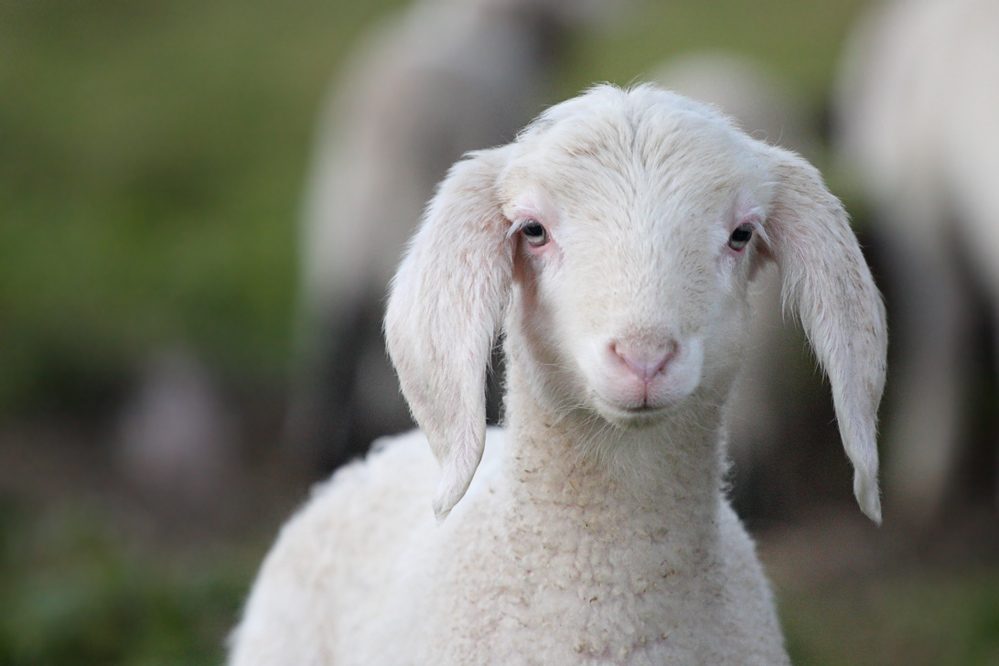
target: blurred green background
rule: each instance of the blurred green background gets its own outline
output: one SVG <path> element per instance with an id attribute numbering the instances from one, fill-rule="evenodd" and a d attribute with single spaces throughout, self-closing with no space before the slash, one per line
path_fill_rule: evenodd
<path id="1" fill-rule="evenodd" d="M 166 1 L 0 1 L 0 665 L 221 663 L 224 636 L 236 620 L 241 600 L 279 521 L 307 493 L 304 478 L 272 461 L 291 347 L 291 316 L 296 277 L 296 224 L 315 118 L 334 71 L 367 26 L 403 3 L 398 0 Z M 789 550 L 763 536 L 763 555 L 775 562 L 788 640 L 796 664 L 999 664 L 999 571 L 992 562 L 957 557 L 907 558 L 905 566 L 874 565 L 862 576 L 798 576 L 780 565 Z M 153 506 L 114 479 L 100 446 L 134 369 L 151 350 L 180 344 L 192 348 L 215 370 L 243 408 L 253 413 L 254 465 L 232 507 L 211 516 Z M 562 65 L 561 98 L 599 80 L 627 84 L 670 55 L 705 46 L 745 52 L 777 67 L 821 116 L 843 37 L 862 0 L 633 2 L 633 18 L 608 31 L 592 29 L 576 33 Z M 865 525 L 854 547 L 863 549 L 873 538 Z M 842 544 L 813 545 L 817 556 Z"/>

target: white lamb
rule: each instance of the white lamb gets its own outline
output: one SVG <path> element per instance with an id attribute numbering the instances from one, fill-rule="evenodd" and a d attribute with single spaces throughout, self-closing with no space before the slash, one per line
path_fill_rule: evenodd
<path id="1" fill-rule="evenodd" d="M 367 460 L 345 467 L 286 525 L 255 583 L 231 649 L 231 664 L 437 664 L 788 664 L 770 589 L 748 536 L 724 497 L 724 403 L 742 357 L 747 285 L 761 265 L 775 260 L 782 270 L 787 303 L 800 317 L 831 380 L 846 451 L 855 465 L 855 493 L 865 514 L 880 520 L 874 422 L 883 384 L 886 335 L 882 303 L 838 200 L 826 190 L 818 173 L 800 157 L 749 138 L 710 108 L 648 85 L 628 91 L 605 85 L 549 109 L 508 146 L 471 154 L 453 167 L 432 201 L 394 280 L 386 320 L 387 343 L 405 395 L 423 431 L 381 441 Z M 484 384 L 491 345 L 505 319 L 508 378 L 506 430 L 485 428 Z"/>
<path id="2" fill-rule="evenodd" d="M 985 289 L 993 315 L 999 311 L 999 4 L 993 0 L 911 0 L 880 3 L 858 24 L 846 46 L 837 91 L 837 147 L 845 167 L 855 170 L 856 184 L 876 213 L 875 228 L 886 247 L 886 274 L 892 284 L 898 316 L 898 364 L 893 370 L 892 411 L 886 420 L 886 494 L 915 522 L 927 523 L 937 516 L 953 483 L 961 449 L 962 423 L 975 400 L 968 393 L 974 359 L 974 309 L 969 274 Z"/>

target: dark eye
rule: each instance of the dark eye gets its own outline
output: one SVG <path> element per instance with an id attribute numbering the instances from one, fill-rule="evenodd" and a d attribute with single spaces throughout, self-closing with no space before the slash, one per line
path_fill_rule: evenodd
<path id="1" fill-rule="evenodd" d="M 745 248 L 751 239 L 753 234 L 753 226 L 748 223 L 744 223 L 736 228 L 732 233 L 728 242 L 728 246 L 735 251 L 740 251 Z"/>
<path id="2" fill-rule="evenodd" d="M 530 220 L 522 227 L 521 231 L 524 237 L 529 244 L 534 247 L 539 247 L 545 245 L 548 241 L 548 234 L 546 230 L 541 224 L 534 220 Z"/>

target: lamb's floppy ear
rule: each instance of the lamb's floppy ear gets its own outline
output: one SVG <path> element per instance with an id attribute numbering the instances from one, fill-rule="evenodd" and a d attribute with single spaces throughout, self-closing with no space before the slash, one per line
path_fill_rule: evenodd
<path id="1" fill-rule="evenodd" d="M 854 493 L 863 512 L 879 524 L 881 513 L 878 485 L 877 414 L 885 379 L 887 336 L 884 305 L 840 201 L 828 191 L 816 169 L 796 154 L 772 147 L 769 154 L 774 158 L 775 189 L 773 201 L 765 223 L 771 251 L 781 270 L 785 308 L 795 311 L 818 358 L 830 379 L 839 429 L 845 450 L 854 467 Z"/>
<path id="2" fill-rule="evenodd" d="M 513 260 L 513 243 L 508 234 L 510 223 L 502 214 L 495 184 L 512 146 L 472 153 L 454 165 L 434 196 L 393 280 L 385 320 L 385 331 L 388 350 L 414 418 L 421 426 L 442 469 L 442 479 L 434 500 L 434 512 L 441 521 L 466 492 L 483 453 L 486 420 L 485 385 L 490 354 L 509 298 Z"/>

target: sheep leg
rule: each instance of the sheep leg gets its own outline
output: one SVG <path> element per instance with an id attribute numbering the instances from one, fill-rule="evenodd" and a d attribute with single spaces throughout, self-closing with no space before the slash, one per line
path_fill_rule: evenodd
<path id="1" fill-rule="evenodd" d="M 912 522 L 925 525 L 937 515 L 943 504 L 958 458 L 964 387 L 967 382 L 970 366 L 972 305 L 960 278 L 953 252 L 945 242 L 913 242 L 913 235 L 893 234 L 886 244 L 886 271 L 892 284 L 889 292 L 894 298 L 899 333 L 891 375 L 894 393 L 886 426 L 886 493 L 890 501 Z"/>
<path id="2" fill-rule="evenodd" d="M 292 382 L 291 395 L 285 427 L 284 440 L 295 456 L 306 461 L 310 465 L 319 465 L 326 469 L 334 468 L 363 451 L 353 444 L 351 433 L 354 429 L 351 406 L 366 329 L 370 327 L 368 309 L 360 300 L 348 306 L 311 317 L 305 349 Z"/>

